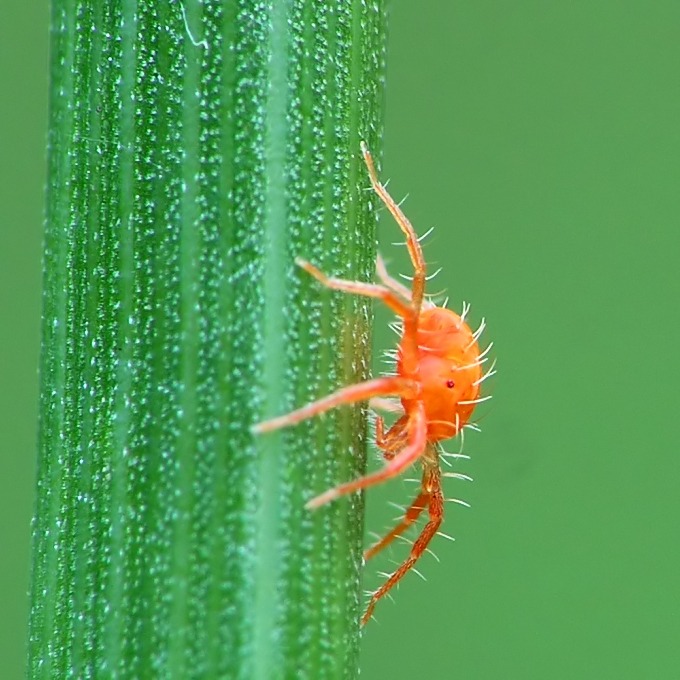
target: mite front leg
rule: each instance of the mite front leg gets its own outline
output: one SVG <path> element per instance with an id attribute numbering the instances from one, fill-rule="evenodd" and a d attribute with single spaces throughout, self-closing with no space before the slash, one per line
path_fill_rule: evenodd
<path id="1" fill-rule="evenodd" d="M 354 403 L 367 400 L 373 397 L 394 395 L 412 397 L 416 395 L 418 387 L 415 381 L 394 376 L 370 380 L 343 388 L 326 397 L 313 402 L 301 408 L 289 413 L 258 424 L 252 427 L 253 433 L 262 433 L 293 425 L 302 421 L 313 417 L 341 405 Z"/>
<path id="2" fill-rule="evenodd" d="M 406 243 L 414 268 L 414 273 L 411 297 L 416 313 L 420 310 L 424 294 L 426 275 L 426 267 L 421 247 L 411 223 L 404 214 L 399 206 L 387 191 L 378 178 L 373 159 L 366 145 L 362 140 L 361 149 L 373 189 L 388 209 L 406 237 Z"/>

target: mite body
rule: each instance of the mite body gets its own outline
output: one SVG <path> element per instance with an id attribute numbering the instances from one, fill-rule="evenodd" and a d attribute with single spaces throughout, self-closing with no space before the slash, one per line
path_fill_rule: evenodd
<path id="1" fill-rule="evenodd" d="M 419 398 L 424 403 L 428 442 L 434 442 L 455 437 L 463 426 L 468 422 L 480 393 L 480 380 L 482 376 L 482 367 L 478 360 L 480 354 L 477 340 L 463 319 L 456 313 L 446 308 L 434 307 L 422 311 L 419 317 L 417 333 L 418 352 L 415 377 L 421 386 Z M 401 344 L 396 373 L 407 375 L 402 359 Z M 413 410 L 413 400 L 401 399 L 406 414 Z"/>

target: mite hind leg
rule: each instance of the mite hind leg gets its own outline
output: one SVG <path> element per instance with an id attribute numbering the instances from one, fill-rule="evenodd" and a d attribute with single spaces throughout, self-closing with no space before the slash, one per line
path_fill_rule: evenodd
<path id="1" fill-rule="evenodd" d="M 429 519 L 418 538 L 414 542 L 408 557 L 388 578 L 382 586 L 372 594 L 360 624 L 365 625 L 371 618 L 377 602 L 385 596 L 412 568 L 425 551 L 428 545 L 440 527 L 443 517 L 443 499 L 439 469 L 432 468 L 425 471 L 423 479 L 423 485 L 425 492 L 430 494 L 428 509 Z M 419 499 L 418 497 L 412 506 L 416 512 L 415 504 Z"/>
<path id="2" fill-rule="evenodd" d="M 411 527 L 417 520 L 423 511 L 429 504 L 431 496 L 430 492 L 423 490 L 416 497 L 404 514 L 403 519 L 391 530 L 364 552 L 364 560 L 367 561 L 376 555 L 389 545 Z"/>

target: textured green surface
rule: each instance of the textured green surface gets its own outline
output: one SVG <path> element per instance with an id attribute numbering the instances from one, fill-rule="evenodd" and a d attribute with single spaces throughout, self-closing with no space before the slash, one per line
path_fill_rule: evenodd
<path id="1" fill-rule="evenodd" d="M 473 485 L 449 480 L 447 492 L 472 502 L 472 509 L 451 508 L 444 527 L 458 542 L 437 541 L 433 546 L 441 564 L 427 556 L 419 568 L 428 581 L 407 577 L 392 602 L 381 603 L 362 640 L 362 678 L 408 680 L 419 677 L 481 680 L 674 679 L 680 675 L 680 583 L 677 577 L 680 462 L 675 424 L 680 326 L 677 311 L 680 283 L 677 273 L 680 159 L 677 27 L 680 15 L 677 2 L 455 2 L 391 3 L 384 175 L 397 198 L 410 194 L 404 206 L 420 232 L 437 228 L 424 244 L 428 261 L 444 268 L 430 289 L 448 288 L 454 308 L 464 299 L 471 301 L 474 322 L 485 314 L 499 361 L 495 397 L 482 422 L 484 432 L 465 441 L 472 460 L 459 468 L 475 478 Z M 0 28 L 0 69 L 11 97 L 0 97 L 3 187 L 12 189 L 0 204 L 2 303 L 2 455 L 0 461 L 3 555 L 1 656 L 6 677 L 20 677 L 24 663 L 29 522 L 33 490 L 40 221 L 42 199 L 46 16 L 26 2 Z M 385 503 L 413 490 L 397 482 L 367 495 L 369 529 L 381 532 L 393 512 Z M 382 249 L 393 271 L 408 271 L 393 223 L 381 222 Z M 365 569 L 366 588 L 378 584 L 377 570 L 390 567 L 388 556 Z M 377 314 L 377 346 L 392 346 L 395 336 L 383 330 L 387 317 Z"/>
<path id="2" fill-rule="evenodd" d="M 363 279 L 371 275 L 375 253 L 375 218 L 365 191 L 359 140 L 378 146 L 384 30 L 379 3 L 349 3 L 335 9 L 322 2 L 76 3 L 53 2 L 52 63 L 37 511 L 29 652 L 32 676 L 48 678 L 116 673 L 126 677 L 353 678 L 357 673 L 361 502 L 355 497 L 312 514 L 304 509 L 305 499 L 360 472 L 365 460 L 365 422 L 358 408 L 255 441 L 250 425 L 366 375 L 370 312 L 366 302 L 330 296 L 292 264 L 299 254 L 336 273 Z"/>

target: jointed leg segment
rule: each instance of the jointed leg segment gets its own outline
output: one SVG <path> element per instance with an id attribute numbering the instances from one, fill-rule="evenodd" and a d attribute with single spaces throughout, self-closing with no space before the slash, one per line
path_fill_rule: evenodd
<path id="1" fill-rule="evenodd" d="M 379 278 L 384 285 L 400 295 L 405 300 L 409 302 L 411 301 L 411 291 L 400 282 L 393 278 L 387 271 L 384 261 L 378 253 L 376 260 L 376 272 Z"/>
<path id="2" fill-rule="evenodd" d="M 306 507 L 311 509 L 316 508 L 341 496 L 375 485 L 399 475 L 403 470 L 413 464 L 424 452 L 427 442 L 427 430 L 422 405 L 409 423 L 409 443 L 391 459 L 384 467 L 377 471 L 333 488 L 307 502 Z"/>
<path id="3" fill-rule="evenodd" d="M 373 189 L 391 213 L 406 237 L 406 243 L 414 268 L 413 286 L 411 294 L 414 310 L 418 313 L 423 300 L 425 284 L 426 266 L 420 245 L 412 225 L 401 209 L 384 187 L 379 180 L 372 157 L 365 143 L 361 141 L 361 150 L 366 164 Z"/>
<path id="4" fill-rule="evenodd" d="M 423 490 L 407 511 L 403 521 L 381 540 L 366 552 L 365 559 L 369 559 L 387 545 L 410 526 L 421 513 L 428 506 L 429 519 L 421 533 L 413 544 L 409 555 L 403 563 L 393 572 L 381 587 L 372 594 L 361 622 L 363 626 L 371 617 L 377 602 L 391 590 L 415 564 L 425 551 L 428 545 L 438 530 L 443 518 L 443 499 L 440 472 L 438 466 L 429 466 L 424 470 L 422 485 Z"/>
<path id="5" fill-rule="evenodd" d="M 414 397 L 417 393 L 418 387 L 415 381 L 395 376 L 370 380 L 343 388 L 325 397 L 289 413 L 258 424 L 253 427 L 253 432 L 258 433 L 269 432 L 284 427 L 290 426 L 323 413 L 340 405 L 359 402 L 378 396 L 397 396 Z"/>
<path id="6" fill-rule="evenodd" d="M 409 302 L 398 295 L 386 286 L 342 279 L 327 276 L 312 264 L 300 258 L 296 258 L 296 263 L 304 269 L 325 286 L 331 289 L 379 299 L 395 313 L 405 319 L 414 318 L 414 313 Z"/>
<path id="7" fill-rule="evenodd" d="M 402 535 L 419 517 L 422 512 L 429 504 L 431 493 L 427 491 L 421 491 L 406 511 L 401 522 L 378 541 L 363 553 L 365 561 L 369 560 L 388 546 L 398 537 Z"/>

